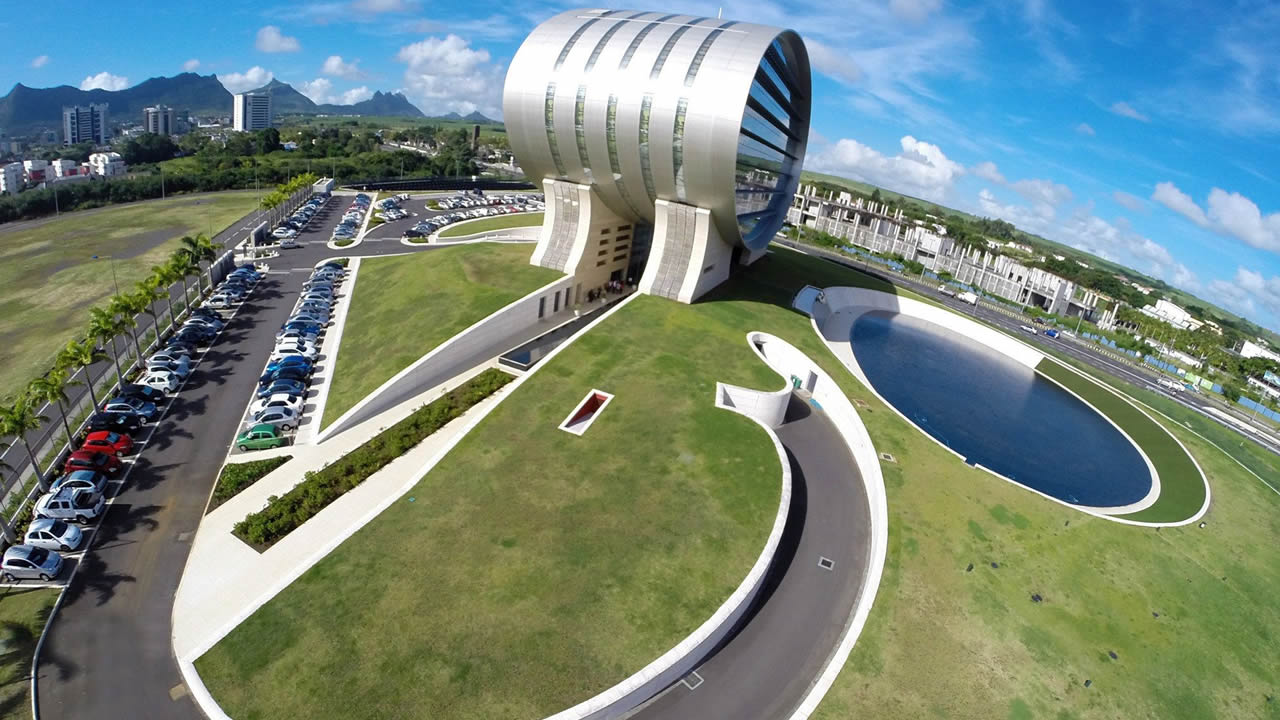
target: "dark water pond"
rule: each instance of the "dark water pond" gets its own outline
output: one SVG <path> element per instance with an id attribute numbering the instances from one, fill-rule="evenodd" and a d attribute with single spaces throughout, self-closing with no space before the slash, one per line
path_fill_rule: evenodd
<path id="1" fill-rule="evenodd" d="M 1151 488 L 1150 472 L 1137 449 L 1108 421 L 1067 391 L 995 350 L 926 321 L 895 314 L 872 312 L 859 317 L 850 332 L 855 357 L 878 393 L 930 435 L 960 454 L 971 464 L 979 464 L 1024 485 L 1067 502 L 1098 507 L 1123 506 L 1143 499 Z"/>

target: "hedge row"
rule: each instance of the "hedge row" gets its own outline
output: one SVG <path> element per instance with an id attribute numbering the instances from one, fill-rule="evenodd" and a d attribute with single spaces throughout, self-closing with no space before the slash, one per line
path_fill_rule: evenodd
<path id="1" fill-rule="evenodd" d="M 233 497 L 291 459 L 291 456 L 287 455 L 243 463 L 227 464 L 222 470 L 217 481 L 209 508 L 210 511 Z"/>
<path id="2" fill-rule="evenodd" d="M 437 430 L 498 390 L 512 380 L 512 376 L 495 369 L 488 369 L 444 396 L 416 410 L 408 417 L 382 432 L 335 462 L 319 470 L 306 473 L 303 481 L 283 496 L 272 496 L 264 509 L 250 514 L 234 526 L 233 534 L 252 546 L 263 549 L 273 544 L 369 477 L 417 445 Z"/>

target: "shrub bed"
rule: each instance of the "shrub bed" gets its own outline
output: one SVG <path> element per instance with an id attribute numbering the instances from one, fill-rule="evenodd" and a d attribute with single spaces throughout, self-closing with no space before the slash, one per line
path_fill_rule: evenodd
<path id="1" fill-rule="evenodd" d="M 437 430 L 511 381 L 513 377 L 495 369 L 488 369 L 442 397 L 425 405 L 333 463 L 319 470 L 306 473 L 303 481 L 283 496 L 272 496 L 263 510 L 250 514 L 234 526 L 233 533 L 246 543 L 260 550 L 266 549 L 379 470 L 411 449 Z"/>
<path id="2" fill-rule="evenodd" d="M 224 466 L 220 474 L 207 511 L 211 511 L 260 479 L 290 460 L 292 456 L 285 455 L 277 457 L 241 463 L 235 463 Z"/>

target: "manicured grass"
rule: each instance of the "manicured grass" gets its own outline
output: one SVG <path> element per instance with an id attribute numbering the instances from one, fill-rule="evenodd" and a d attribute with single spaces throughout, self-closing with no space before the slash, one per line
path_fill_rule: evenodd
<path id="1" fill-rule="evenodd" d="M 748 323 L 753 311 L 749 303 L 689 307 L 654 297 L 640 297 L 555 358 L 517 389 L 408 494 L 269 602 L 196 662 L 203 679 L 225 711 L 239 719 L 311 717 L 539 718 L 586 699 L 640 669 L 705 621 L 736 588 L 763 548 L 779 502 L 780 465 L 776 453 L 759 426 L 736 414 L 714 407 L 715 380 L 773 389 L 781 380 L 756 359 L 739 327 L 707 321 L 728 311 Z M 556 428 L 592 387 L 616 396 L 582 438 Z"/>
<path id="2" fill-rule="evenodd" d="M 364 259 L 359 269 L 323 417 L 323 425 L 330 424 L 375 389 L 441 343 L 495 311 L 561 276 L 555 271 L 529 265 L 530 246 L 480 243 L 439 249 L 413 255 Z"/>
<path id="3" fill-rule="evenodd" d="M 31 718 L 30 681 L 31 663 L 37 643 L 49 613 L 57 599 L 58 591 L 54 589 L 0 590 L 0 720 L 25 720 Z"/>
<path id="4" fill-rule="evenodd" d="M 121 290 L 133 291 L 134 283 L 147 275 L 151 267 L 167 259 L 182 235 L 203 232 L 213 235 L 255 209 L 258 200 L 255 192 L 235 192 L 189 195 L 64 214 L 55 218 L 0 226 L 0 287 L 5 288 L 0 305 L 0 397 L 11 395 L 48 368 L 55 354 L 87 324 L 88 309 L 116 293 L 109 259 L 91 260 L 91 256 L 113 256 L 115 273 Z"/>
<path id="5" fill-rule="evenodd" d="M 660 301 L 647 298 L 629 307 L 627 342 L 606 324 L 562 355 L 517 393 L 420 486 L 415 504 L 400 503 L 363 532 L 377 551 L 407 544 L 394 531 L 430 525 L 435 534 L 404 575 L 350 578 L 363 562 L 349 543 L 292 587 L 199 663 L 216 696 L 235 717 L 277 717 L 327 711 L 324 702 L 341 699 L 366 716 L 539 717 L 570 703 L 526 704 L 528 683 L 581 681 L 581 697 L 600 687 L 600 653 L 564 663 L 560 648 L 611 633 L 622 648 L 651 616 L 599 611 L 583 619 L 584 596 L 627 598 L 609 573 L 574 585 L 579 570 L 597 568 L 595 555 L 619 552 L 619 568 L 637 555 L 619 539 L 637 525 L 650 543 L 656 521 L 688 522 L 644 503 L 640 519 L 612 513 L 580 528 L 581 510 L 611 499 L 613 464 L 600 465 L 587 481 L 579 478 L 582 458 L 548 479 L 542 422 L 559 421 L 588 386 L 616 392 L 618 372 L 659 353 L 665 374 L 628 381 L 655 396 L 681 388 L 704 362 L 716 366 L 709 376 L 745 385 L 774 387 L 778 380 L 765 372 L 734 378 L 731 345 L 752 328 L 775 333 L 816 359 L 853 398 L 869 404 L 860 413 L 879 451 L 894 453 L 898 462 L 883 464 L 888 496 L 890 542 L 885 573 L 868 624 L 816 717 L 831 720 L 861 717 L 980 718 L 1260 718 L 1280 715 L 1278 655 L 1280 498 L 1234 462 L 1233 457 L 1270 479 L 1280 474 L 1280 459 L 1157 395 L 1103 376 L 1104 381 L 1176 418 L 1169 426 L 1202 466 L 1214 491 L 1206 528 L 1144 529 L 1089 517 L 962 463 L 891 412 L 853 378 L 814 335 L 807 318 L 783 307 L 801 285 L 871 284 L 864 275 L 778 249 L 702 304 L 670 307 L 660 325 L 650 317 Z M 626 434 L 612 435 L 622 452 L 681 431 L 667 422 L 641 426 L 629 392 L 618 397 L 584 439 L 602 428 L 617 433 L 612 412 L 626 410 Z M 663 478 L 687 478 L 675 460 L 655 471 L 643 457 L 625 476 L 640 494 Z M 631 602 L 671 603 L 666 583 L 646 581 Z M 1186 430 L 1185 423 L 1233 454 L 1230 458 Z M 536 451 L 521 465 L 500 460 L 527 448 Z M 434 481 L 442 494 L 428 507 L 421 492 Z M 659 346 L 637 353 L 635 341 L 652 337 Z M 530 566 L 514 571 L 503 552 Z M 450 620 L 447 635 L 438 639 L 431 631 Z M 343 697 L 357 687 L 364 707 Z M 670 326 L 695 330 L 664 339 Z M 489 471 L 515 467 L 513 480 Z M 519 662 L 547 648 L 536 662 Z M 525 390 L 546 398 L 536 405 Z M 525 628 L 532 612 L 540 625 Z"/>
<path id="6" fill-rule="evenodd" d="M 1037 371 L 1083 398 L 1118 424 L 1143 450 L 1151 461 L 1160 477 L 1161 489 L 1156 503 L 1147 509 L 1123 516 L 1128 519 L 1147 522 L 1177 522 L 1193 516 L 1203 505 L 1205 497 L 1204 481 L 1192 460 L 1174 438 L 1152 419 L 1117 395 L 1052 360 L 1044 360 L 1036 367 Z"/>
<path id="7" fill-rule="evenodd" d="M 450 238 L 503 229 L 533 226 L 542 224 L 544 213 L 540 212 L 524 212 L 484 218 L 457 223 L 446 228 L 439 233 L 440 238 Z"/>
<path id="8" fill-rule="evenodd" d="M 211 511 L 290 460 L 292 456 L 284 455 L 276 457 L 240 463 L 230 463 L 224 466 L 220 473 L 207 511 Z"/>

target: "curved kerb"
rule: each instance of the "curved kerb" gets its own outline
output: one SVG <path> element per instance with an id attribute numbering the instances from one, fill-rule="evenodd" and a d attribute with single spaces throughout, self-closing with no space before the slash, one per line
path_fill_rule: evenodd
<path id="1" fill-rule="evenodd" d="M 864 313 L 876 311 L 901 314 L 935 324 L 980 343 L 1033 370 L 1043 361 L 1058 362 L 1018 339 L 942 307 L 886 292 L 864 288 L 832 287 L 819 290 L 808 286 L 797 295 L 797 308 L 810 314 L 813 329 L 850 372 L 887 407 L 932 442 L 963 461 L 964 457 L 931 436 L 884 398 L 870 381 L 855 358 L 849 338 L 853 322 Z M 1092 516 L 1123 524 L 1147 527 L 1173 527 L 1196 522 L 1207 510 L 1211 500 L 1208 481 L 1198 463 L 1181 442 L 1124 395 L 1101 383 L 1094 382 L 1106 390 L 1115 394 L 1166 432 L 1190 458 L 1205 485 L 1205 501 L 1192 517 L 1173 522 L 1148 522 L 1129 519 L 1119 515 L 1136 512 L 1157 503 L 1160 492 L 1160 477 L 1146 449 L 1107 414 L 1082 397 L 1043 373 L 1036 373 L 1068 392 L 1108 422 L 1128 440 L 1144 460 L 1151 474 L 1152 486 L 1147 495 L 1137 503 L 1119 507 L 1099 508 L 1068 502 L 1016 481 L 981 465 L 975 466 L 992 475 L 1049 500 Z M 1093 380 L 1071 367 L 1062 365 L 1086 378 Z M 804 295 L 804 306 L 798 304 Z"/>

